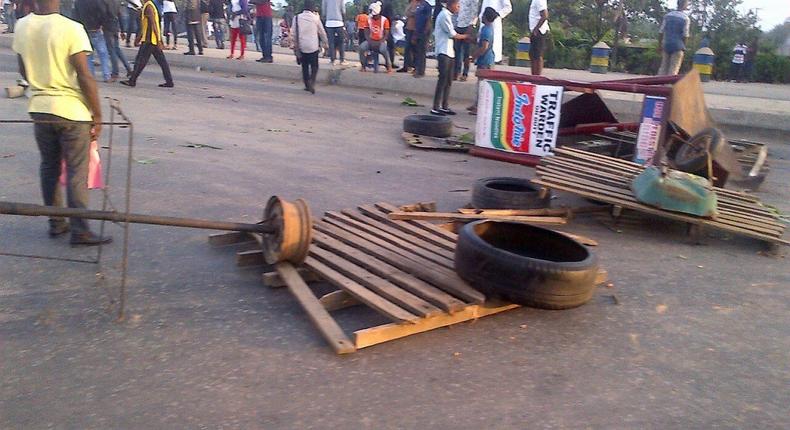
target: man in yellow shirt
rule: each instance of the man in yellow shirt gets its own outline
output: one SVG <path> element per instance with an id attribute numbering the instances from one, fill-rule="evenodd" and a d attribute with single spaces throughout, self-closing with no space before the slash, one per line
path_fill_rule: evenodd
<path id="1" fill-rule="evenodd" d="M 83 26 L 59 14 L 60 0 L 36 0 L 36 11 L 17 21 L 12 48 L 17 53 L 20 72 L 30 85 L 31 95 L 28 111 L 35 122 L 34 127 L 35 138 L 41 155 L 40 172 L 41 185 L 44 203 L 49 206 L 62 206 L 62 193 L 58 184 L 62 161 L 66 160 L 68 184 L 67 191 L 68 208 L 86 208 L 88 204 L 88 176 L 90 137 L 99 138 L 102 119 L 97 87 L 87 62 L 87 54 L 91 52 L 91 45 Z M 101 238 L 90 232 L 86 219 L 72 218 L 68 224 L 61 218 L 50 218 L 50 237 L 60 236 L 71 230 L 71 246 L 91 246 L 110 242 L 112 238 Z"/>
<path id="2" fill-rule="evenodd" d="M 122 81 L 119 83 L 131 87 L 135 87 L 137 79 L 145 67 L 152 54 L 161 68 L 165 79 L 165 83 L 159 85 L 159 87 L 172 88 L 174 84 L 167 60 L 162 50 L 162 40 L 160 26 L 160 21 L 158 11 L 152 0 L 145 0 L 141 10 L 140 20 L 141 26 L 134 44 L 140 47 L 134 63 L 134 68 L 128 80 Z"/>

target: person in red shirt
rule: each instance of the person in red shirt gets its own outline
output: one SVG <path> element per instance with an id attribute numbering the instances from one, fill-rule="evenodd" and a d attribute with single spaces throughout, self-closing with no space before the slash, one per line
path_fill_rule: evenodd
<path id="1" fill-rule="evenodd" d="M 358 45 L 361 45 L 366 40 L 365 31 L 368 27 L 369 16 L 365 12 L 365 7 L 363 7 L 359 14 L 356 17 L 356 24 L 358 36 Z"/>
<path id="2" fill-rule="evenodd" d="M 273 63 L 272 50 L 272 28 L 273 12 L 270 0 L 253 0 L 253 3 L 257 5 L 255 10 L 256 18 L 256 25 L 258 40 L 261 47 L 262 57 L 255 61 L 263 63 Z"/>
<path id="3" fill-rule="evenodd" d="M 369 51 L 375 53 L 380 53 L 385 57 L 387 73 L 392 73 L 392 67 L 387 48 L 387 40 L 390 30 L 390 24 L 386 17 L 381 15 L 381 3 L 375 1 L 370 7 L 371 14 L 369 19 L 367 28 L 365 30 L 366 40 L 360 44 L 359 53 L 362 73 L 366 71 L 366 58 Z"/>

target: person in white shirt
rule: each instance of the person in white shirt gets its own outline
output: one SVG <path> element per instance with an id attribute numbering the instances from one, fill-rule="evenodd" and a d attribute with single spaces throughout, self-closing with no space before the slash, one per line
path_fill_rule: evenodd
<path id="1" fill-rule="evenodd" d="M 453 79 L 454 60 L 455 56 L 454 45 L 454 40 L 466 40 L 470 36 L 466 34 L 460 34 L 456 32 L 452 20 L 452 15 L 457 14 L 460 9 L 459 0 L 447 0 L 446 4 L 438 15 L 435 24 L 434 36 L 435 44 L 435 50 L 438 62 L 439 76 L 434 96 L 433 107 L 429 113 L 440 116 L 447 115 L 455 115 L 456 113 L 449 108 L 449 100 L 450 90 Z"/>
<path id="2" fill-rule="evenodd" d="M 529 15 L 530 37 L 530 51 L 531 71 L 532 75 L 541 75 L 543 70 L 544 58 L 543 59 L 549 28 L 548 19 L 547 0 L 531 0 Z"/>
<path id="3" fill-rule="evenodd" d="M 164 0 L 162 9 L 163 15 L 164 29 L 163 33 L 165 37 L 165 42 L 164 49 L 170 49 L 174 50 L 177 49 L 177 36 L 178 32 L 176 27 L 177 17 L 177 10 L 175 2 L 170 0 Z M 173 38 L 173 46 L 170 45 L 170 39 L 171 33 Z"/>
<path id="4" fill-rule="evenodd" d="M 493 45 L 492 45 L 496 63 L 501 62 L 503 57 L 502 53 L 503 41 L 503 27 L 502 20 L 512 12 L 512 4 L 510 0 L 483 0 L 479 13 L 479 17 L 482 21 L 482 15 L 486 8 L 491 7 L 498 13 L 499 17 L 492 23 L 494 35 Z"/>
<path id="5" fill-rule="evenodd" d="M 295 52 L 297 55 L 297 62 L 301 64 L 303 81 L 305 86 L 304 90 L 314 94 L 315 92 L 315 84 L 318 71 L 319 48 L 323 46 L 324 48 L 328 48 L 328 40 L 326 32 L 317 13 L 313 0 L 305 0 L 303 12 L 294 17 L 291 29 L 291 35 Z"/>

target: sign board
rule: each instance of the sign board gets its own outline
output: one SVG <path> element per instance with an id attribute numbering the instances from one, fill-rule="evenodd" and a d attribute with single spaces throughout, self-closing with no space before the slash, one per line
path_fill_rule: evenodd
<path id="1" fill-rule="evenodd" d="M 634 162 L 641 164 L 653 164 L 653 159 L 658 147 L 667 101 L 666 97 L 646 96 L 644 100 L 642 115 L 636 146 Z"/>
<path id="2" fill-rule="evenodd" d="M 475 145 L 510 152 L 542 156 L 549 155 L 556 144 L 559 127 L 563 91 L 563 87 L 538 85 L 527 83 L 519 83 L 484 80 L 479 83 L 479 91 Z"/>

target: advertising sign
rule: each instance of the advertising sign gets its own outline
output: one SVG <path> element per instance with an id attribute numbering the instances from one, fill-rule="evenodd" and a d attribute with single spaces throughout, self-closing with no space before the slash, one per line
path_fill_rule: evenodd
<path id="1" fill-rule="evenodd" d="M 653 164 L 653 159 L 658 147 L 666 105 L 666 97 L 646 96 L 644 100 L 642 115 L 637 141 L 634 162 L 641 164 Z"/>
<path id="2" fill-rule="evenodd" d="M 562 87 L 485 80 L 480 83 L 475 145 L 510 152 L 542 156 L 548 155 L 556 145 L 563 91 Z"/>

